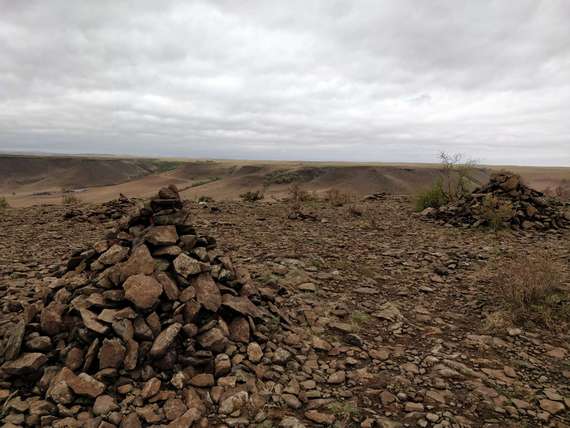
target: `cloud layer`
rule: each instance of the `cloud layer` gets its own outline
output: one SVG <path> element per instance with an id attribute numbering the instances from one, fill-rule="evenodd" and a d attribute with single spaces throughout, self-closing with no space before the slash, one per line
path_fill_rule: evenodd
<path id="1" fill-rule="evenodd" d="M 500 2 L 491 0 L 471 2 L 398 0 L 320 1 L 132 1 L 100 0 L 92 2 L 0 0 L 0 150 L 153 155 L 230 158 L 432 162 L 439 151 L 461 152 L 487 163 L 570 165 L 570 3 L 566 0 Z"/>

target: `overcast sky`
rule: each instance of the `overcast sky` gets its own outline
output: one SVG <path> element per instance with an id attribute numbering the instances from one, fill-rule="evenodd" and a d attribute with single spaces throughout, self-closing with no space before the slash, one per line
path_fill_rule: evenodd
<path id="1" fill-rule="evenodd" d="M 439 151 L 461 152 L 484 163 L 570 165 L 570 0 L 454 0 L 232 1 L 0 0 L 0 151 L 29 151 L 150 155 L 223 158 L 433 162 Z"/>

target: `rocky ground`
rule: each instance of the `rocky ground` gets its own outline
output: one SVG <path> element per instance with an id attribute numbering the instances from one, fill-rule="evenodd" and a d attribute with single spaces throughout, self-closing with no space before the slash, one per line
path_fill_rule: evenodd
<path id="1" fill-rule="evenodd" d="M 217 209 L 193 204 L 194 225 L 200 233 L 217 237 L 219 248 L 232 256 L 234 264 L 248 268 L 258 285 L 272 285 L 280 288 L 278 303 L 291 322 L 289 326 L 275 320 L 269 342 L 236 358 L 247 360 L 239 374 L 245 377 L 251 400 L 222 418 L 215 397 L 203 397 L 208 411 L 200 424 L 238 426 L 293 427 L 322 425 L 400 427 L 511 427 L 570 426 L 570 350 L 568 332 L 508 326 L 490 329 L 486 316 L 499 308 L 488 278 L 500 259 L 545 250 L 568 266 L 570 262 L 570 231 L 492 233 L 482 230 L 457 229 L 424 222 L 412 213 L 410 202 L 404 197 L 388 197 L 359 204 L 358 209 L 331 206 L 323 202 L 307 203 L 301 210 L 309 216 L 288 218 L 291 208 L 285 203 L 215 203 Z M 97 241 L 114 226 L 114 221 L 104 216 L 73 216 L 64 221 L 65 207 L 34 207 L 8 210 L 0 216 L 0 329 L 5 328 L 23 303 L 37 300 L 44 283 L 64 267 L 72 251 Z M 25 415 L 44 411 L 40 406 L 31 404 L 0 384 L 1 417 L 5 426 L 25 425 Z M 156 405 L 150 418 L 147 409 L 141 417 L 143 426 L 167 424 L 169 409 Z M 123 424 L 115 414 L 97 426 L 110 427 Z"/>

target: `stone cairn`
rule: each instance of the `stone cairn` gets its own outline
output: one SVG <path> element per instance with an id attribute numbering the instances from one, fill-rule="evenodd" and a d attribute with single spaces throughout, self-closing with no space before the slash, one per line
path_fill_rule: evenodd
<path id="1" fill-rule="evenodd" d="M 263 356 L 262 346 L 267 340 L 267 328 L 262 321 L 279 310 L 272 304 L 270 293 L 256 287 L 245 270 L 234 267 L 229 257 L 217 252 L 214 238 L 197 235 L 175 187 L 171 186 L 160 190 L 158 195 L 133 215 L 121 221 L 117 230 L 91 248 L 73 255 L 68 263 L 67 272 L 46 287 L 43 305 L 29 306 L 0 350 L 0 389 L 19 392 L 9 406 L 21 407 L 9 422 L 15 425 L 65 427 L 116 427 L 165 426 L 174 427 L 207 426 L 206 413 L 238 416 L 248 397 L 245 384 L 240 384 L 239 375 L 250 362 L 238 357 L 247 351 L 248 358 L 259 361 Z"/>
<path id="2" fill-rule="evenodd" d="M 470 227 L 489 226 L 489 220 L 495 213 L 500 216 L 503 223 L 514 229 L 529 229 L 544 230 L 564 228 L 570 226 L 570 213 L 565 209 L 564 204 L 554 198 L 548 198 L 542 193 L 523 184 L 520 177 L 514 173 L 494 173 L 487 184 L 475 190 L 469 195 L 456 202 L 437 209 L 429 208 L 422 213 L 425 217 L 430 217 L 455 226 Z"/>

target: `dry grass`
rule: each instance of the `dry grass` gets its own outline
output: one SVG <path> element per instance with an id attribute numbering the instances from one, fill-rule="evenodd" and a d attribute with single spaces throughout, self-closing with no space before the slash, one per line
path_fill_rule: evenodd
<path id="1" fill-rule="evenodd" d="M 262 190 L 258 190 L 254 191 L 248 191 L 239 195 L 242 201 L 247 202 L 256 202 L 261 200 L 264 199 L 264 191 Z"/>
<path id="2" fill-rule="evenodd" d="M 5 197 L 0 197 L 0 211 L 5 209 L 8 208 L 9 208 L 9 204 L 6 199 Z"/>
<path id="3" fill-rule="evenodd" d="M 509 221 L 513 218 L 514 214 L 513 208 L 511 204 L 496 197 L 495 196 L 487 195 L 483 200 L 481 208 L 481 215 L 485 220 L 487 225 L 495 232 L 505 227 Z"/>
<path id="4" fill-rule="evenodd" d="M 532 256 L 521 257 L 515 260 L 509 260 L 501 264 L 499 270 L 494 278 L 495 288 L 501 300 L 509 311 L 515 324 L 534 324 L 556 329 L 561 328 L 570 320 L 570 291 L 564 281 L 564 272 L 560 263 L 556 262 L 552 256 L 546 253 L 542 253 Z"/>
<path id="5" fill-rule="evenodd" d="M 324 198 L 330 205 L 336 207 L 340 207 L 346 204 L 353 203 L 356 198 L 354 194 L 343 192 L 337 189 L 333 188 L 326 191 Z"/>
<path id="6" fill-rule="evenodd" d="M 81 201 L 78 197 L 71 193 L 67 193 L 62 196 L 62 203 L 65 205 L 76 205 L 80 203 L 81 203 Z"/>

